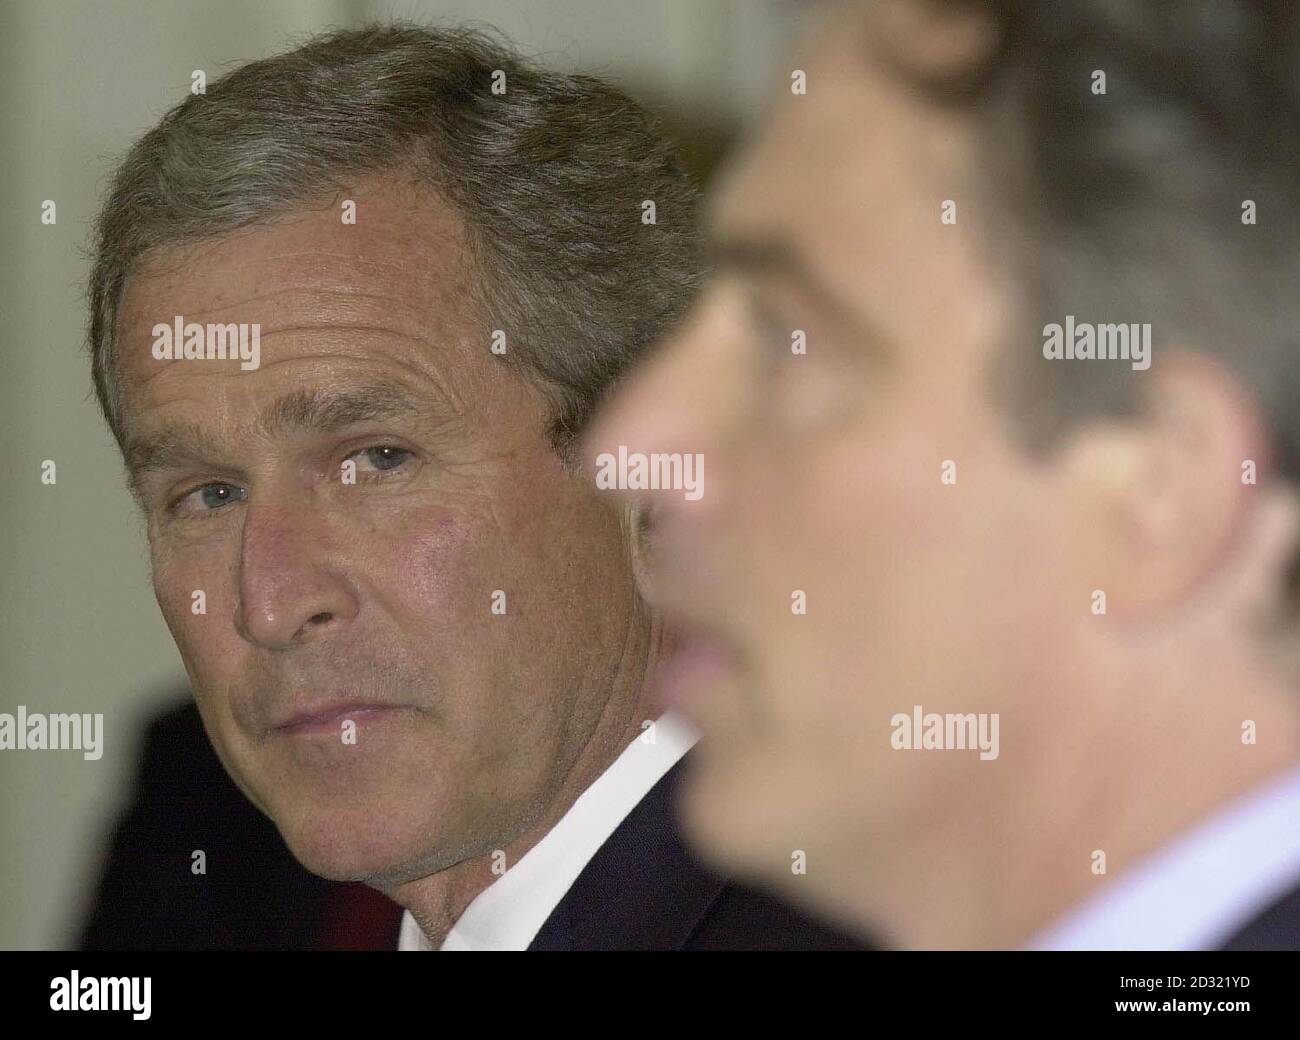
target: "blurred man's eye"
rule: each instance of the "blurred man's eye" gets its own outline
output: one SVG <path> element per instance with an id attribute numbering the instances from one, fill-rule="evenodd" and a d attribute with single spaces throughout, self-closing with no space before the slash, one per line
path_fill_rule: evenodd
<path id="1" fill-rule="evenodd" d="M 793 362 L 804 360 L 808 335 L 805 322 L 792 321 L 764 302 L 755 300 L 750 303 L 746 317 L 746 333 L 754 363 L 761 379 L 771 383 L 778 383 L 802 374 L 802 369 Z"/>
<path id="2" fill-rule="evenodd" d="M 807 307 L 787 310 L 768 300 L 753 299 L 748 308 L 748 335 L 758 378 L 757 406 L 766 419 L 790 434 L 813 433 L 856 417 L 862 409 L 870 384 L 863 366 L 849 363 L 833 338 L 825 332 L 826 322 L 816 323 Z"/>
<path id="3" fill-rule="evenodd" d="M 806 338 L 806 333 L 790 322 L 782 320 L 775 312 L 765 306 L 754 306 L 751 327 L 758 360 L 769 375 L 779 375 L 785 370 L 784 362 L 795 354 L 802 337 Z"/>

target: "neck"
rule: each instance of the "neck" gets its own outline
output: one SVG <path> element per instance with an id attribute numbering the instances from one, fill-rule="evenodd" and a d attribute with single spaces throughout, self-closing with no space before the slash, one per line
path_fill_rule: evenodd
<path id="1" fill-rule="evenodd" d="M 842 872 L 845 894 L 860 916 L 864 907 L 879 910 L 866 920 L 895 944 L 910 948 L 1010 949 L 1024 946 L 1068 909 L 1101 891 L 1110 880 L 1239 796 L 1300 765 L 1300 733 L 1293 693 L 1262 674 L 1205 664 L 1194 681 L 1161 682 L 1148 676 L 1119 685 L 1107 705 L 1091 704 L 1091 724 L 1082 723 L 1082 689 L 1074 709 L 1036 728 L 1030 740 L 1042 740 L 1041 749 L 1017 746 L 1018 769 L 1012 775 L 987 772 L 987 790 L 961 804 L 988 807 L 960 816 L 937 809 L 929 827 L 884 851 L 870 870 L 845 862 Z M 1243 722 L 1254 721 L 1259 743 L 1243 743 Z M 1105 853 L 1105 875 L 1096 872 L 1096 852 Z"/>

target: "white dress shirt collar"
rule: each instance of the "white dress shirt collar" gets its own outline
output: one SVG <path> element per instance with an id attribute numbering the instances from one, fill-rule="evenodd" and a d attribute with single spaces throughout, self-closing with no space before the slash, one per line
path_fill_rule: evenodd
<path id="1" fill-rule="evenodd" d="M 1300 882 L 1300 771 L 1299 767 L 1238 798 L 1204 822 L 1111 881 L 1102 881 L 1104 890 L 1063 917 L 1028 946 L 1032 950 L 1192 950 L 1216 948 Z"/>
<path id="2" fill-rule="evenodd" d="M 621 753 L 617 759 L 582 793 L 555 826 L 531 849 L 470 903 L 442 943 L 440 950 L 525 950 L 596 852 L 664 774 L 684 756 L 700 734 L 682 716 L 667 711 Z M 433 950 L 432 946 L 408 910 L 402 916 L 398 950 Z"/>

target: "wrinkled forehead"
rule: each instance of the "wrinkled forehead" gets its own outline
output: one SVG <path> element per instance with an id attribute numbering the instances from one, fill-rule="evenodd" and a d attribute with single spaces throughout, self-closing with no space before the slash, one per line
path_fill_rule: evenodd
<path id="1" fill-rule="evenodd" d="M 286 214 L 269 222 L 197 243 L 163 246 L 147 254 L 127 283 L 118 327 L 119 358 L 126 381 L 146 376 L 155 367 L 150 350 L 155 325 L 184 322 L 259 323 L 264 343 L 283 333 L 314 328 L 387 330 L 400 335 L 427 334 L 430 329 L 465 330 L 478 320 L 475 285 L 462 218 L 434 193 L 381 178 L 370 178 L 330 199 Z"/>

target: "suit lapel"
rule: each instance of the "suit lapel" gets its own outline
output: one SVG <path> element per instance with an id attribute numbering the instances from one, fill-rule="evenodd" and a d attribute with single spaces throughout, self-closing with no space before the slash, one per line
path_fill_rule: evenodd
<path id="1" fill-rule="evenodd" d="M 672 809 L 673 794 L 688 754 L 662 777 L 599 849 L 534 938 L 529 950 L 677 950 L 686 944 L 702 917 L 726 886 L 725 880 L 707 871 L 688 854 L 679 837 Z"/>

